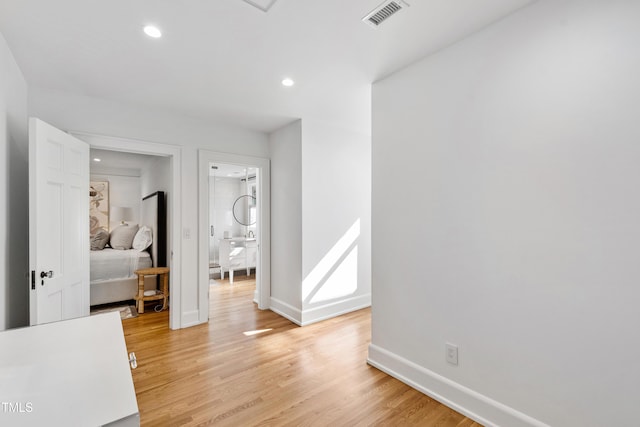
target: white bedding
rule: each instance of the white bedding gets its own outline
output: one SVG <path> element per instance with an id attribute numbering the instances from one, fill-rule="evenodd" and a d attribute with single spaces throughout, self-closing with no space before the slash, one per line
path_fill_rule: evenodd
<path id="1" fill-rule="evenodd" d="M 129 250 L 117 250 L 109 248 L 98 251 L 91 251 L 90 258 L 90 281 L 93 282 L 124 278 L 136 277 L 134 271 L 139 269 L 152 267 L 152 261 L 150 255 L 147 251 Z"/>

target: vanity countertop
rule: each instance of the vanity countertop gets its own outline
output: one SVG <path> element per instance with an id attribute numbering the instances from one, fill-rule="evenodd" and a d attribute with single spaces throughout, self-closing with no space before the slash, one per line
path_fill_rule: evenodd
<path id="1" fill-rule="evenodd" d="M 253 237 L 247 237 L 237 236 L 239 237 L 234 237 L 221 239 L 221 240 L 232 241 L 245 241 L 249 242 L 254 241 L 257 239 Z"/>

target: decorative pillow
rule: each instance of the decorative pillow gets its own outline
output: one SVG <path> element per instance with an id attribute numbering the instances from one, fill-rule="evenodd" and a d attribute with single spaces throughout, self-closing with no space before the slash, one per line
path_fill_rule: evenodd
<path id="1" fill-rule="evenodd" d="M 109 233 L 105 230 L 103 228 L 99 228 L 94 235 L 90 238 L 90 244 L 91 250 L 103 250 L 109 240 Z"/>
<path id="2" fill-rule="evenodd" d="M 141 252 L 148 248 L 152 243 L 152 230 L 146 226 L 140 227 L 133 240 L 132 244 L 132 248 Z"/>
<path id="3" fill-rule="evenodd" d="M 129 225 L 125 224 L 117 227 L 112 230 L 109 241 L 110 245 L 113 249 L 126 250 L 131 249 L 133 240 L 138 230 L 138 225 L 136 224 Z"/>

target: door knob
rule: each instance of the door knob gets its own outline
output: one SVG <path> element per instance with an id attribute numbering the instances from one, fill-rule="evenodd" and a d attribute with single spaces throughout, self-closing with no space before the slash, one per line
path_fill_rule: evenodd
<path id="1" fill-rule="evenodd" d="M 42 271 L 40 274 L 40 277 L 43 278 L 52 278 L 53 276 L 53 271 L 49 270 L 51 271 L 46 272 Z"/>

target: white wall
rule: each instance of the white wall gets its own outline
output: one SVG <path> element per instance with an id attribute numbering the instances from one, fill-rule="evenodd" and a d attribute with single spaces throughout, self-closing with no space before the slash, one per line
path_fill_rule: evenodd
<path id="1" fill-rule="evenodd" d="M 370 239 L 371 161 L 370 136 L 333 126 L 327 123 L 304 119 L 287 126 L 270 135 L 272 206 L 272 309 L 300 325 L 304 325 L 369 306 L 371 302 L 371 243 Z"/>
<path id="2" fill-rule="evenodd" d="M 141 205 L 141 180 L 139 176 L 112 175 L 91 173 L 90 177 L 91 181 L 105 181 L 109 182 L 109 206 L 110 210 L 109 225 L 111 231 L 121 223 L 113 215 L 113 207 L 128 207 L 133 209 L 132 218 L 126 222 L 130 224 L 136 224 L 140 225 Z"/>
<path id="3" fill-rule="evenodd" d="M 301 157 L 302 131 L 302 121 L 297 121 L 271 134 L 269 138 L 271 165 L 271 308 L 299 323 L 301 322 L 302 244 L 302 161 Z"/>
<path id="4" fill-rule="evenodd" d="M 640 289 L 640 200 L 637 186 L 640 181 L 640 48 L 640 3 L 620 0 L 543 0 L 373 86 L 373 328 L 370 362 L 489 424 L 579 426 L 632 425 L 637 418 L 640 348 L 638 336 Z M 459 345 L 459 366 L 445 363 L 445 341 Z M 397 209 L 410 203 L 414 209 Z"/>
<path id="5" fill-rule="evenodd" d="M 152 160 L 141 172 L 141 180 L 140 184 L 141 190 L 141 199 L 150 195 L 158 191 L 163 191 L 165 195 L 165 200 L 167 236 L 166 260 L 171 260 L 171 242 L 172 237 L 170 231 L 170 226 L 172 219 L 172 211 L 173 195 L 171 191 L 171 161 L 169 157 L 156 156 Z"/>
<path id="6" fill-rule="evenodd" d="M 171 170 L 170 159 L 167 157 L 156 156 L 145 169 L 141 171 L 141 196 L 145 197 L 158 191 L 164 191 L 167 198 L 171 188 Z M 168 213 L 171 210 L 167 209 Z"/>
<path id="7" fill-rule="evenodd" d="M 28 325 L 29 314 L 28 261 L 28 189 L 27 84 L 10 51 L 3 36 L 0 33 L 0 253 L 0 330 Z"/>
<path id="8" fill-rule="evenodd" d="M 195 236 L 198 231 L 198 149 L 203 148 L 216 151 L 263 157 L 268 157 L 268 139 L 265 134 L 175 115 L 170 112 L 143 108 L 106 100 L 30 87 L 29 96 L 30 115 L 38 117 L 64 130 L 112 136 L 175 145 L 181 148 L 182 195 L 168 194 L 170 201 L 179 202 L 181 207 L 181 227 L 183 231 L 182 236 L 170 236 L 173 245 L 180 245 L 182 256 L 180 310 L 182 314 L 180 321 L 182 328 L 199 323 L 198 300 L 198 241 Z"/>
<path id="9" fill-rule="evenodd" d="M 244 227 L 234 220 L 233 215 L 233 204 L 240 195 L 245 193 L 244 188 L 244 182 L 240 179 L 215 177 L 214 199 L 210 201 L 215 209 L 216 220 L 215 225 L 215 230 L 217 230 L 218 239 L 223 238 L 225 231 L 228 231 L 232 237 L 236 237 L 244 235 Z"/>
<path id="10" fill-rule="evenodd" d="M 371 302 L 371 227 L 370 223 L 371 189 L 371 136 L 304 118 L 302 126 L 302 277 L 303 323 L 308 323 L 369 306 Z"/>

